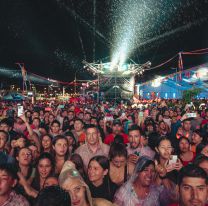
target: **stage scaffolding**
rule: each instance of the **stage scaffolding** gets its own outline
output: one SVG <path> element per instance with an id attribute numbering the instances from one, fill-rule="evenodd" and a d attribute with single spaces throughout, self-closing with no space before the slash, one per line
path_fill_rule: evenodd
<path id="1" fill-rule="evenodd" d="M 137 64 L 133 63 L 120 65 L 114 65 L 113 66 L 111 62 L 104 63 L 100 62 L 101 63 L 88 63 L 87 61 L 83 61 L 84 66 L 84 70 L 85 69 L 92 73 L 97 79 L 97 88 L 99 94 L 104 94 L 105 99 L 113 99 L 116 101 L 119 99 L 128 99 L 132 97 L 134 93 L 135 81 L 135 76 L 137 75 L 141 75 L 144 73 L 145 69 L 150 67 L 152 63 L 148 61 L 144 64 Z"/>

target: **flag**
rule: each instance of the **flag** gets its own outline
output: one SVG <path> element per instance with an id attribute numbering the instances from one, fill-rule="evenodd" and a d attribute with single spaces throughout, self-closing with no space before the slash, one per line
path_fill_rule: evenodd
<path id="1" fill-rule="evenodd" d="M 23 80 L 26 81 L 27 79 L 27 73 L 25 68 L 24 63 L 15 63 L 20 67 L 21 71 Z"/>
<path id="2" fill-rule="evenodd" d="M 191 72 L 189 70 L 187 76 L 189 79 L 191 76 Z"/>
<path id="3" fill-rule="evenodd" d="M 178 66 L 179 70 L 182 71 L 183 69 L 183 62 L 181 53 L 179 53 Z"/>
<path id="4" fill-rule="evenodd" d="M 180 72 L 177 77 L 177 80 L 180 81 L 182 80 L 182 76 L 181 72 Z"/>
<path id="5" fill-rule="evenodd" d="M 185 74 L 186 78 L 190 78 L 191 74 L 190 71 L 186 71 Z"/>
<path id="6" fill-rule="evenodd" d="M 25 82 L 26 80 L 26 74 L 27 76 L 26 70 L 24 66 L 24 63 L 23 66 L 21 67 L 22 75 L 23 78 Z"/>

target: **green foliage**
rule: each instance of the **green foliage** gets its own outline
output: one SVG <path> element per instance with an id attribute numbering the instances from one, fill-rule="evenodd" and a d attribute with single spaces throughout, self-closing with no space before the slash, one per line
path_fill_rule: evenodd
<path id="1" fill-rule="evenodd" d="M 185 103 L 190 103 L 194 97 L 195 97 L 199 94 L 201 93 L 202 89 L 200 88 L 194 88 L 192 89 L 183 91 L 183 93 L 182 98 Z"/>

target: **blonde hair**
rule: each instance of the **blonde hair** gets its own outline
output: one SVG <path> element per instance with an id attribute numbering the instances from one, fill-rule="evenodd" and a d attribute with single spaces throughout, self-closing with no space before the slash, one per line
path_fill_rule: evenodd
<path id="1" fill-rule="evenodd" d="M 75 179 L 79 180 L 82 186 L 85 187 L 86 191 L 87 202 L 88 201 L 90 205 L 91 206 L 93 206 L 92 200 L 91 193 L 88 186 L 84 181 L 80 174 L 79 173 L 75 168 L 75 165 L 70 161 L 66 161 L 59 176 L 59 183 L 60 187 L 64 188 L 63 187 L 64 183 L 67 181 L 71 180 L 75 180 Z"/>

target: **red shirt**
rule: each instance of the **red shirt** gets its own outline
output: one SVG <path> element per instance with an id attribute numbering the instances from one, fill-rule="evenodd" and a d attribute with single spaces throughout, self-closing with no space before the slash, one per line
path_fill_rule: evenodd
<path id="1" fill-rule="evenodd" d="M 201 124 L 203 127 L 203 125 L 208 123 L 208 119 L 204 119 L 204 121 L 203 119 Z"/>
<path id="2" fill-rule="evenodd" d="M 183 165 L 183 166 L 187 166 L 188 164 L 193 162 L 196 156 L 196 154 L 197 153 L 193 152 L 193 158 L 191 160 L 187 161 L 185 161 L 181 160 L 181 161 Z"/>
<path id="3" fill-rule="evenodd" d="M 110 145 L 114 140 L 115 134 L 112 133 L 110 134 L 105 138 L 104 143 Z M 128 135 L 124 133 L 119 134 L 122 136 L 123 136 L 124 144 L 125 144 L 129 143 L 128 139 Z"/>

